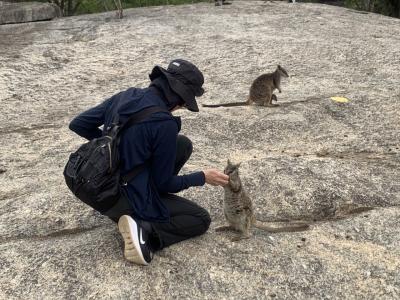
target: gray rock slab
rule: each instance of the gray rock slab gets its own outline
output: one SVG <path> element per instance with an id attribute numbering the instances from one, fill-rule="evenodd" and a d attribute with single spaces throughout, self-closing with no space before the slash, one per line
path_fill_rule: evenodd
<path id="1" fill-rule="evenodd" d="M 315 4 L 254 1 L 233 1 L 233 5 L 216 7 L 211 3 L 134 9 L 126 10 L 122 20 L 116 18 L 114 12 L 58 19 L 53 21 L 0 26 L 0 271 L 0 299 L 42 298 L 185 299 L 398 299 L 400 292 L 400 114 L 400 20 L 374 14 L 361 14 L 339 7 Z M 282 83 L 282 94 L 277 93 L 279 107 L 202 108 L 197 114 L 186 111 L 177 112 L 183 120 L 182 133 L 190 137 L 194 144 L 194 152 L 183 173 L 210 167 L 223 169 L 228 158 L 242 162 L 241 173 L 244 185 L 252 197 L 258 218 L 265 220 L 303 219 L 311 222 L 311 229 L 306 232 L 271 234 L 254 229 L 252 239 L 232 244 L 233 233 L 215 233 L 214 228 L 225 223 L 222 209 L 223 189 L 209 186 L 188 189 L 180 194 L 209 209 L 213 221 L 206 235 L 167 248 L 157 254 L 151 266 L 144 268 L 127 263 L 122 256 L 122 241 L 115 224 L 77 201 L 66 187 L 62 174 L 67 157 L 84 141 L 68 130 L 69 121 L 80 112 L 119 91 L 132 86 L 145 87 L 149 84 L 148 74 L 155 63 L 164 66 L 176 56 L 194 61 L 204 73 L 206 93 L 199 100 L 200 104 L 245 101 L 252 81 L 261 73 L 273 71 L 279 62 L 292 75 Z M 374 208 L 354 214 L 342 215 L 343 207 L 349 206 Z M 349 103 L 340 103 L 330 100 L 332 96 L 348 97 Z"/>
<path id="2" fill-rule="evenodd" d="M 50 3 L 34 2 L 0 2 L 0 25 L 4 24 L 17 23 L 22 23 L 38 21 L 51 20 L 57 17 L 61 17 L 61 12 L 58 6 L 54 4 Z"/>

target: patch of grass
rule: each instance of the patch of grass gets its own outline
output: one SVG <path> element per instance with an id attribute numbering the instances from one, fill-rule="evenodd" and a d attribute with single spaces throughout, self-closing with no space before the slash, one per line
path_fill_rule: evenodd
<path id="1" fill-rule="evenodd" d="M 124 8 L 131 8 L 148 6 L 171 5 L 189 4 L 193 3 L 204 2 L 211 2 L 208 0 L 121 0 L 122 6 Z M 77 14 L 95 13 L 107 11 L 111 11 L 116 9 L 115 4 L 113 0 L 81 0 L 81 3 L 76 13 Z"/>

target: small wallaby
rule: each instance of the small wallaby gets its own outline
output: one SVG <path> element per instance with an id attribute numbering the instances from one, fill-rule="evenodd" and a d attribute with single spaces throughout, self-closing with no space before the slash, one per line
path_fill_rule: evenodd
<path id="1" fill-rule="evenodd" d="M 254 104 L 262 106 L 277 106 L 277 104 L 272 104 L 273 100 L 277 101 L 277 97 L 273 92 L 276 88 L 281 93 L 280 83 L 281 81 L 281 77 L 289 77 L 287 71 L 282 67 L 279 64 L 276 69 L 273 73 L 269 73 L 263 74 L 256 78 L 253 82 L 250 88 L 248 100 L 244 102 L 239 102 L 216 104 L 203 104 L 202 107 L 225 107 L 242 106 Z"/>
<path id="2" fill-rule="evenodd" d="M 252 235 L 250 231 L 253 226 L 257 228 L 271 232 L 288 232 L 303 231 L 309 228 L 309 224 L 300 222 L 294 223 L 289 223 L 280 226 L 276 226 L 276 222 L 269 222 L 269 224 L 257 220 L 253 212 L 252 202 L 243 187 L 239 175 L 239 168 L 240 164 L 232 164 L 229 159 L 227 165 L 223 172 L 229 176 L 229 183 L 224 188 L 225 192 L 224 201 L 224 214 L 229 225 L 217 227 L 215 231 L 232 230 L 237 230 L 240 234 L 231 241 L 237 241 L 248 238 Z"/>

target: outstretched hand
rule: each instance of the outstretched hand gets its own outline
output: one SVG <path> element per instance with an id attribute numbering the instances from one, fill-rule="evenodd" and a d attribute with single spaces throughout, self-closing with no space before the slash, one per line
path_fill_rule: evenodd
<path id="1" fill-rule="evenodd" d="M 223 186 L 227 184 L 228 184 L 229 176 L 215 169 L 208 169 L 203 171 L 205 178 L 206 183 L 215 186 Z"/>

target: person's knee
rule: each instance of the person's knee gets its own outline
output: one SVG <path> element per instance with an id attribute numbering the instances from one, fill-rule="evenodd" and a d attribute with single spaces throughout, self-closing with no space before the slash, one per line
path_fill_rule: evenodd
<path id="1" fill-rule="evenodd" d="M 184 152 L 186 157 L 190 157 L 190 156 L 192 153 L 193 149 L 193 145 L 190 139 L 187 137 L 183 135 L 178 135 L 177 146 L 179 148 L 183 149 Z"/>
<path id="2" fill-rule="evenodd" d="M 208 212 L 204 209 L 200 217 L 202 221 L 203 227 L 200 234 L 202 234 L 206 232 L 208 230 L 211 223 L 211 218 Z"/>

